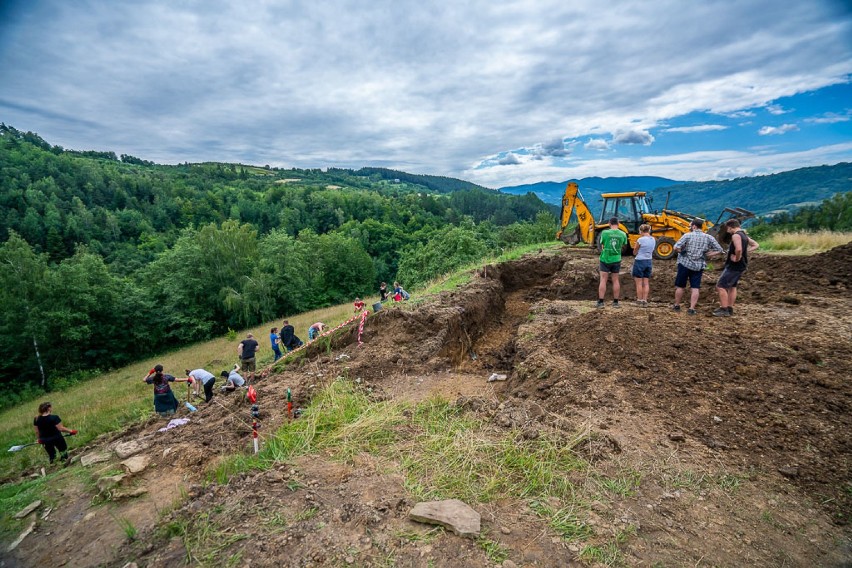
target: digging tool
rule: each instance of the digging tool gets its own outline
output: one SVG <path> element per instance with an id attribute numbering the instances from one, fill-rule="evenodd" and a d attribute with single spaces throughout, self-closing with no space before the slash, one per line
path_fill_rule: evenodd
<path id="1" fill-rule="evenodd" d="M 25 448 L 32 446 L 42 444 L 40 442 L 27 443 L 29 444 L 17 445 L 13 446 L 8 449 L 8 452 L 17 452 Z M 65 433 L 62 437 L 68 437 L 74 435 L 70 433 Z"/>

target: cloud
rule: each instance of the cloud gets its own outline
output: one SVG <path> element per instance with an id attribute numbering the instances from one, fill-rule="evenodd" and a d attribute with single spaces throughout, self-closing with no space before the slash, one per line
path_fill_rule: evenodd
<path id="1" fill-rule="evenodd" d="M 708 124 L 706 125 L 699 125 L 684 127 L 679 127 L 667 128 L 662 131 L 666 132 L 670 132 L 689 133 L 700 132 L 715 131 L 724 130 L 728 128 L 727 126 L 712 124 Z"/>
<path id="2" fill-rule="evenodd" d="M 512 152 L 508 152 L 507 154 L 498 160 L 498 165 L 516 165 L 521 163 L 521 161 L 516 154 Z"/>
<path id="3" fill-rule="evenodd" d="M 830 124 L 850 121 L 852 117 L 850 111 L 847 110 L 845 114 L 839 114 L 831 112 L 826 113 L 823 115 L 818 117 L 806 118 L 805 122 L 820 124 Z"/>
<path id="4" fill-rule="evenodd" d="M 649 132 L 642 130 L 625 130 L 621 131 L 616 131 L 613 137 L 613 142 L 617 144 L 636 145 L 643 145 L 647 146 L 653 143 L 655 139 Z"/>
<path id="5" fill-rule="evenodd" d="M 793 111 L 785 109 L 780 105 L 776 104 L 771 104 L 766 106 L 766 109 L 770 114 L 777 115 L 785 114 Z"/>
<path id="6" fill-rule="evenodd" d="M 799 129 L 797 125 L 793 124 L 783 124 L 777 127 L 771 126 L 766 126 L 762 127 L 758 130 L 758 134 L 762 136 L 771 135 L 781 135 L 791 131 L 798 131 Z"/>
<path id="7" fill-rule="evenodd" d="M 757 115 L 753 111 L 745 110 L 733 112 L 727 113 L 723 113 L 723 115 L 732 118 L 740 118 L 753 117 Z"/>
<path id="8" fill-rule="evenodd" d="M 606 140 L 602 139 L 590 139 L 584 146 L 585 149 L 601 151 L 610 150 L 610 145 Z"/>
<path id="9" fill-rule="evenodd" d="M 540 144 L 536 153 L 541 156 L 547 156 L 562 157 L 567 156 L 572 152 L 565 148 L 563 137 L 558 137 L 547 142 Z"/>

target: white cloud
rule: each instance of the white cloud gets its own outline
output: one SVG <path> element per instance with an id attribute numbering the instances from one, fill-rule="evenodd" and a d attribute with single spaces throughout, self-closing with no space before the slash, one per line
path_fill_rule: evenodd
<path id="1" fill-rule="evenodd" d="M 644 130 L 620 130 L 615 132 L 613 139 L 613 143 L 620 144 L 632 145 L 636 144 L 641 145 L 649 145 L 653 143 L 655 139 L 650 133 Z"/>
<path id="2" fill-rule="evenodd" d="M 610 145 L 606 140 L 602 139 L 590 139 L 584 146 L 585 149 L 602 151 L 610 149 Z"/>
<path id="3" fill-rule="evenodd" d="M 766 110 L 770 113 L 774 115 L 778 115 L 785 114 L 791 112 L 791 110 L 785 109 L 780 105 L 776 104 L 771 104 L 766 106 Z"/>
<path id="4" fill-rule="evenodd" d="M 498 160 L 498 165 L 516 165 L 521 163 L 521 161 L 516 154 L 510 152 Z"/>
<path id="5" fill-rule="evenodd" d="M 570 150 L 566 149 L 563 138 L 559 137 L 541 144 L 535 149 L 535 153 L 541 156 L 547 156 L 562 157 L 570 155 Z"/>
<path id="6" fill-rule="evenodd" d="M 667 128 L 662 131 L 666 132 L 673 132 L 686 133 L 703 132 L 724 130 L 728 128 L 726 125 L 707 124 L 705 125 L 699 125 L 684 127 L 679 127 Z"/>
<path id="7" fill-rule="evenodd" d="M 762 136 L 771 135 L 781 135 L 791 131 L 795 131 L 799 130 L 798 126 L 794 124 L 783 124 L 777 127 L 771 126 L 766 126 L 762 127 L 758 130 L 758 134 Z"/>
<path id="8" fill-rule="evenodd" d="M 818 117 L 806 118 L 805 122 L 820 124 L 830 124 L 850 121 L 851 116 L 850 115 L 850 111 L 846 111 L 846 114 L 839 114 L 830 112 Z"/>

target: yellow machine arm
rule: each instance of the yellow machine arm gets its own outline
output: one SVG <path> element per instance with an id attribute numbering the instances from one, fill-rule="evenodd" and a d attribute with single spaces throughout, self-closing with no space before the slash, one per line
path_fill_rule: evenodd
<path id="1" fill-rule="evenodd" d="M 595 222 L 592 213 L 579 192 L 578 184 L 575 182 L 569 182 L 566 187 L 562 202 L 561 219 L 561 225 L 556 237 L 570 244 L 576 244 L 581 241 L 588 244 L 592 244 L 594 237 Z M 576 211 L 578 226 L 577 230 L 569 235 L 562 235 L 568 225 L 572 215 Z"/>

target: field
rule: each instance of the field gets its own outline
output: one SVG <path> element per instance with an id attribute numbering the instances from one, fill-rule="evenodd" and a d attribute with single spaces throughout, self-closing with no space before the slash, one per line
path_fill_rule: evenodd
<path id="1" fill-rule="evenodd" d="M 357 329 L 351 326 L 311 346 L 259 380 L 260 454 L 253 454 L 249 406 L 240 394 L 220 394 L 194 414 L 181 410 L 190 423 L 159 433 L 166 422 L 149 416 L 150 394 L 139 382 L 149 363 L 115 378 L 133 383 L 113 406 L 134 408 L 119 431 L 71 442 L 76 464 L 39 473 L 46 459 L 39 448 L 3 457 L 4 545 L 35 521 L 34 532 L 3 557 L 7 565 L 122 566 L 130 560 L 141 566 L 203 565 L 208 566 L 844 566 L 850 559 L 852 388 L 851 244 L 821 254 L 795 257 L 756 255 L 742 285 L 734 318 L 711 317 L 718 265 L 707 272 L 697 317 L 669 310 L 674 263 L 656 262 L 649 309 L 632 305 L 633 281 L 625 277 L 623 307 L 594 310 L 597 260 L 589 249 L 545 248 L 515 260 L 485 266 L 434 294 L 369 315 L 359 347 Z M 420 500 L 460 498 L 482 515 L 482 530 L 475 540 L 407 519 L 410 509 Z M 148 467 L 114 483 L 109 479 L 125 470 L 113 452 L 103 462 L 84 468 L 78 459 L 134 440 Z M 235 340 L 193 356 L 198 365 L 228 365 Z M 59 413 L 64 396 L 110 398 L 110 390 L 62 393 L 53 400 Z M 19 521 L 11 516 L 37 497 L 45 501 L 38 513 Z M 351 314 L 341 308 L 337 314 L 305 316 L 297 330 L 316 318 L 341 321 Z M 83 429 L 84 415 L 62 415 L 71 427 Z M 298 417 L 289 418 L 286 391 L 291 390 Z M 6 414 L 3 421 L 26 421 L 27 412 Z M 183 361 L 163 359 L 167 367 L 182 369 Z"/>

